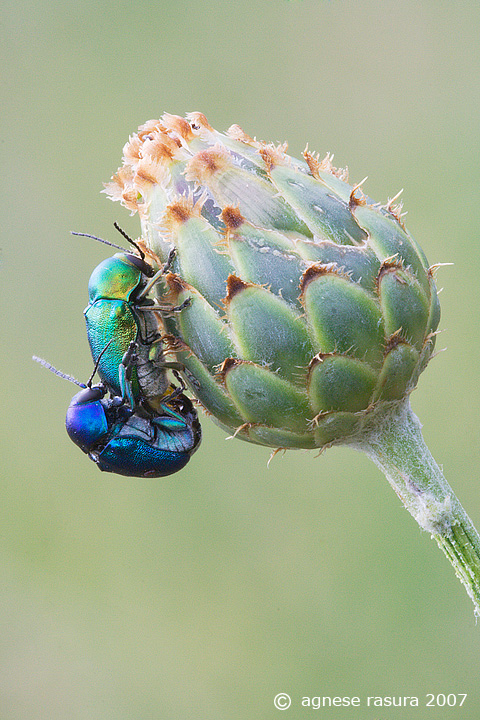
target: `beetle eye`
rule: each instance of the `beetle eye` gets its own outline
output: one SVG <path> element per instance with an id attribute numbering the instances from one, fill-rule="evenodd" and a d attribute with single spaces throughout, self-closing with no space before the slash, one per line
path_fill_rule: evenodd
<path id="1" fill-rule="evenodd" d="M 137 256 L 132 254 L 125 254 L 126 258 L 145 275 L 150 278 L 153 277 L 156 271 L 153 267 Z"/>

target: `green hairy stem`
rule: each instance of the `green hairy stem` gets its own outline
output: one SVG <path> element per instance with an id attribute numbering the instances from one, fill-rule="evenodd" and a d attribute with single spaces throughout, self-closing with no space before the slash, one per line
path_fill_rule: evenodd
<path id="1" fill-rule="evenodd" d="M 430 533 L 451 563 L 457 576 L 464 585 L 474 605 L 476 615 L 480 616 L 480 537 L 467 514 L 446 480 L 423 440 L 420 422 L 411 409 L 409 399 L 383 408 L 365 430 L 360 440 L 350 443 L 354 447 L 366 453 L 384 473 L 397 495 L 422 529 Z"/>

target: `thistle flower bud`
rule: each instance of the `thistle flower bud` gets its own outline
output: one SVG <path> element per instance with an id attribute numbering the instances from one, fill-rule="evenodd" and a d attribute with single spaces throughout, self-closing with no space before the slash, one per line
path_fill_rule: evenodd
<path id="1" fill-rule="evenodd" d="M 168 323 L 168 331 L 182 342 L 177 345 L 177 355 L 199 382 L 196 396 L 222 427 L 242 439 L 275 447 L 319 448 L 343 441 L 361 431 L 366 417 L 386 402 L 401 400 L 410 393 L 432 354 L 439 317 L 439 307 L 433 275 L 421 250 L 404 228 L 398 207 L 377 205 L 365 197 L 360 187 L 348 185 L 346 171 L 334 168 L 330 155 L 322 161 L 306 150 L 302 162 L 287 155 L 285 145 L 277 147 L 253 140 L 234 125 L 225 135 L 214 130 L 198 112 L 185 119 L 169 115 L 143 125 L 124 148 L 124 165 L 106 188 L 112 198 L 139 212 L 143 236 L 149 249 L 164 263 L 172 245 L 177 252 L 169 280 L 170 300 L 177 305 L 189 296 L 192 303 Z"/>

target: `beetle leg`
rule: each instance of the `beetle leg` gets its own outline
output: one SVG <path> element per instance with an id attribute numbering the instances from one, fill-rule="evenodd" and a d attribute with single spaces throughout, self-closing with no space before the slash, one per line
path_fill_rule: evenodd
<path id="1" fill-rule="evenodd" d="M 183 379 L 177 369 L 171 368 L 173 374 L 179 383 L 179 386 L 173 388 L 173 390 L 168 394 L 163 397 L 164 401 L 167 401 L 178 396 L 180 394 L 187 389 Z"/>
<path id="2" fill-rule="evenodd" d="M 130 406 L 134 412 L 136 405 L 131 384 L 131 375 L 132 367 L 136 361 L 136 353 L 137 345 L 136 341 L 132 341 L 122 359 L 122 361 L 119 366 L 119 384 L 121 392 L 121 396 L 124 403 Z"/>
<path id="3" fill-rule="evenodd" d="M 182 383 L 183 389 L 187 389 L 186 388 L 178 373 L 182 373 L 186 378 L 194 387 L 199 388 L 200 384 L 189 370 L 185 366 L 183 363 L 175 362 L 170 362 L 166 361 L 161 365 L 167 369 L 171 369 L 176 378 Z"/>
<path id="4" fill-rule="evenodd" d="M 183 387 L 178 386 L 174 388 L 171 392 L 163 397 L 164 402 L 167 402 L 173 399 L 179 395 L 186 389 L 185 385 L 183 385 Z M 162 402 L 160 407 L 164 407 L 164 403 Z"/>
<path id="5" fill-rule="evenodd" d="M 185 427 L 187 426 L 185 419 L 182 415 L 171 408 L 162 402 L 160 406 L 165 413 L 166 417 L 173 418 L 178 421 L 180 427 Z M 162 416 L 155 418 L 156 424 L 162 424 Z M 170 427 L 171 423 L 167 422 Z"/>
<path id="6" fill-rule="evenodd" d="M 163 273 L 161 274 L 166 274 L 169 270 L 171 266 L 176 255 L 176 248 L 173 247 L 170 251 L 167 260 L 164 265 L 161 271 Z"/>
<path id="7" fill-rule="evenodd" d="M 165 314 L 167 313 L 178 312 L 182 310 L 191 304 L 191 298 L 187 298 L 187 299 L 177 306 L 169 304 L 162 305 L 160 304 L 155 304 L 135 307 L 137 311 L 148 312 L 154 311 L 159 312 Z"/>
<path id="8" fill-rule="evenodd" d="M 175 257 L 176 253 L 175 248 L 171 248 L 170 252 L 166 262 L 162 268 L 155 273 L 148 282 L 143 289 L 141 293 L 137 297 L 137 301 L 141 300 L 147 296 L 150 291 L 162 276 L 167 273 L 171 266 Z"/>

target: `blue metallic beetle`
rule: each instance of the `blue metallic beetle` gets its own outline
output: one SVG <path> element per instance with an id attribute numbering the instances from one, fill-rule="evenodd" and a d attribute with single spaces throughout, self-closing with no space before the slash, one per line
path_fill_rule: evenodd
<path id="1" fill-rule="evenodd" d="M 87 384 L 80 383 L 74 378 L 61 372 L 44 360 L 33 356 L 35 360 L 56 374 L 76 384 L 82 388 L 71 400 L 66 416 L 66 428 L 69 436 L 97 465 L 100 470 L 127 476 L 148 478 L 161 477 L 175 473 L 182 469 L 199 446 L 201 439 L 201 429 L 196 412 L 190 400 L 181 392 L 183 388 L 174 388 L 160 400 L 159 411 L 155 411 L 142 401 L 133 408 L 120 396 L 105 397 L 108 391 L 105 384 L 92 385 L 93 373 Z M 124 363 L 128 370 L 134 354 L 129 347 L 130 354 Z"/>
<path id="2" fill-rule="evenodd" d="M 164 369 L 172 369 L 177 376 L 177 372 L 184 371 L 184 366 L 179 363 L 165 361 L 159 329 L 157 313 L 163 314 L 179 311 L 189 304 L 189 300 L 178 306 L 158 304 L 147 297 L 149 291 L 168 270 L 176 253 L 173 249 L 166 264 L 158 272 L 145 261 L 145 255 L 139 246 L 115 223 L 115 227 L 136 249 L 140 256 L 126 252 L 118 253 L 100 263 L 92 273 L 88 285 L 89 303 L 84 312 L 87 328 L 87 334 L 93 359 L 98 365 L 98 373 L 102 381 L 114 395 L 125 397 L 127 390 L 127 383 L 122 370 L 125 366 L 123 360 L 133 341 L 136 345 L 136 357 L 131 369 L 129 384 L 134 400 L 145 399 L 149 401 L 162 396 L 168 391 L 169 382 Z M 116 245 L 91 235 L 86 235 L 119 249 Z M 73 233 L 78 236 L 86 233 Z"/>

